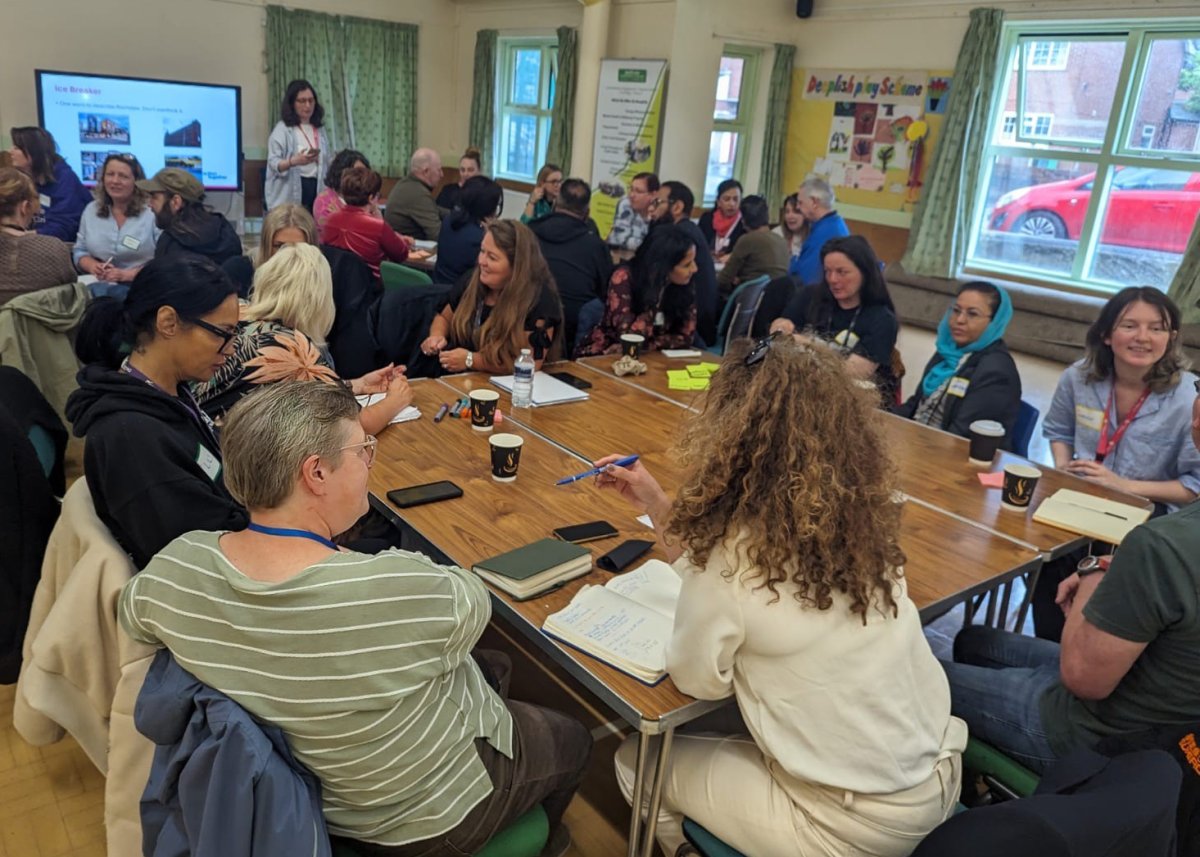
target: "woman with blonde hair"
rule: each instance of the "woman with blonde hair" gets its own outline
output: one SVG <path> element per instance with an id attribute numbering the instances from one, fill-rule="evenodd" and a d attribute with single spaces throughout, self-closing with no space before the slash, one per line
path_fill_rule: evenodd
<path id="1" fill-rule="evenodd" d="M 318 248 L 305 243 L 289 243 L 280 248 L 256 271 L 251 302 L 241 310 L 234 350 L 211 379 L 195 387 L 194 394 L 203 409 L 214 419 L 224 414 L 241 398 L 263 384 L 286 380 L 318 380 L 342 384 L 326 347 L 326 338 L 333 325 L 335 314 L 330 266 Z M 403 371 L 390 365 L 346 383 L 356 395 L 385 394 L 383 399 L 364 408 L 361 417 L 364 429 L 373 435 L 381 431 L 413 398 Z"/>
<path id="2" fill-rule="evenodd" d="M 855 385 L 835 352 L 780 336 L 733 343 L 712 383 L 702 411 L 685 426 L 679 456 L 690 465 L 672 501 L 644 467 L 617 468 L 614 455 L 600 460 L 599 487 L 615 490 L 648 515 L 682 582 L 666 667 L 680 690 L 701 699 L 735 698 L 739 710 L 717 732 L 676 736 L 664 785 L 659 841 L 666 855 L 687 853 L 679 824 L 688 815 L 743 853 L 758 855 L 908 855 L 922 838 L 956 810 L 967 729 L 951 715 L 948 682 L 923 635 L 917 609 L 907 595 L 900 538 L 901 505 L 894 500 L 895 479 L 873 393 Z M 619 786 L 631 799 L 637 737 L 624 742 L 615 757 Z"/>
<path id="3" fill-rule="evenodd" d="M 247 297 L 257 268 L 265 263 L 280 249 L 289 244 L 305 244 L 317 246 L 318 242 L 317 230 L 313 216 L 303 206 L 293 203 L 284 203 L 269 211 L 263 219 L 257 250 L 252 255 L 240 255 L 223 263 L 222 268 L 238 287 L 240 297 Z"/>
<path id="4" fill-rule="evenodd" d="M 145 179 L 145 173 L 137 158 L 128 153 L 111 153 L 104 160 L 93 194 L 94 198 L 83 211 L 73 251 L 73 259 L 79 270 L 96 277 L 99 283 L 128 284 L 154 255 L 158 231 L 155 224 L 155 213 L 147 205 L 148 195 L 134 184 Z M 109 291 L 93 288 L 93 293 Z"/>
<path id="5" fill-rule="evenodd" d="M 562 168 L 554 164 L 547 163 L 538 171 L 535 186 L 528 199 L 520 218 L 521 223 L 525 224 L 552 213 L 564 177 Z"/>
<path id="6" fill-rule="evenodd" d="M 32 180 L 26 173 L 14 168 L 0 168 L 0 306 L 17 295 L 75 281 L 77 277 L 71 258 L 70 247 L 57 238 L 32 232 L 30 227 L 40 208 L 38 193 Z"/>
<path id="7" fill-rule="evenodd" d="M 476 269 L 469 279 L 461 279 L 448 294 L 446 303 L 434 318 L 428 336 L 420 346 L 427 355 L 437 354 L 442 368 L 445 372 L 482 371 L 497 374 L 510 374 L 522 348 L 531 348 L 538 369 L 554 343 L 555 330 L 562 324 L 562 309 L 557 290 L 536 238 L 527 226 L 510 219 L 489 224 L 482 241 Z"/>

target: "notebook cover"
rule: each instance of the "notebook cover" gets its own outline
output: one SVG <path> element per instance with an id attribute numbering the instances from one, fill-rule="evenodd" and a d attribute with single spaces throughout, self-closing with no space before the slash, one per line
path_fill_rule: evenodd
<path id="1" fill-rule="evenodd" d="M 590 555 L 589 548 L 552 538 L 546 538 L 496 556 L 477 562 L 476 567 L 513 580 L 523 580 L 581 557 Z"/>

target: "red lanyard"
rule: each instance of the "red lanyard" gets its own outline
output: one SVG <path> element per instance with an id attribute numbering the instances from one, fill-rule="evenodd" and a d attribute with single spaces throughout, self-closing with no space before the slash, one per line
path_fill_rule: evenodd
<path id="1" fill-rule="evenodd" d="M 1108 436 L 1109 416 L 1114 407 L 1115 383 L 1109 397 L 1103 417 L 1095 458 L 1096 462 L 1103 462 L 1108 454 L 1119 442 L 1144 403 L 1150 394 L 1150 390 L 1148 386 L 1128 412 L 1125 418 L 1112 434 Z"/>

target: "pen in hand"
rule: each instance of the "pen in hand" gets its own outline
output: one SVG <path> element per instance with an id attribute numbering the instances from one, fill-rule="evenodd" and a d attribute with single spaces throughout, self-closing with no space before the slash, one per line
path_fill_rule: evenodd
<path id="1" fill-rule="evenodd" d="M 555 484 L 560 486 L 570 484 L 591 477 L 596 476 L 605 471 L 612 466 L 627 467 L 639 459 L 639 455 L 631 455 L 602 466 L 592 468 L 584 472 L 558 480 Z"/>

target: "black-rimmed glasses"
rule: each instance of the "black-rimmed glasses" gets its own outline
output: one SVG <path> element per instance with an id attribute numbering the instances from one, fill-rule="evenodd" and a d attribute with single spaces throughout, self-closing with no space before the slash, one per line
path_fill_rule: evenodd
<path id="1" fill-rule="evenodd" d="M 198 318 L 186 319 L 191 323 L 201 328 L 218 337 L 222 340 L 218 351 L 223 351 L 228 345 L 237 335 L 237 330 L 231 331 L 217 326 Z"/>

